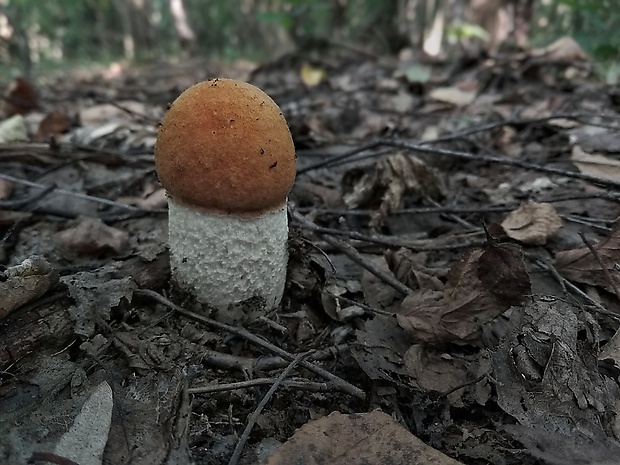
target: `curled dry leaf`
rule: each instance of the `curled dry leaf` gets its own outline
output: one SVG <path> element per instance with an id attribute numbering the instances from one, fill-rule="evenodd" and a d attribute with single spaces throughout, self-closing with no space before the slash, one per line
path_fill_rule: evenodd
<path id="1" fill-rule="evenodd" d="M 371 218 L 371 226 L 378 227 L 385 217 L 395 210 L 402 208 L 405 195 L 415 193 L 421 195 L 426 195 L 438 199 L 445 197 L 445 183 L 438 170 L 428 165 L 420 159 L 414 156 L 399 153 L 381 159 L 376 164 L 349 172 L 345 175 L 344 186 L 345 194 L 342 199 L 349 208 L 355 208 L 366 205 L 374 205 L 379 204 L 379 211 Z"/>
<path id="2" fill-rule="evenodd" d="M 614 286 L 620 289 L 620 269 L 618 265 L 620 261 L 620 222 L 616 222 L 613 229 L 607 237 L 593 246 L 598 258 L 586 247 L 564 251 L 556 254 L 556 268 L 565 278 L 576 282 L 600 287 L 611 293 L 615 293 Z M 609 281 L 608 275 L 612 278 L 613 283 Z M 601 268 L 601 262 L 605 269 Z"/>
<path id="3" fill-rule="evenodd" d="M 118 229 L 108 226 L 98 219 L 89 217 L 83 217 L 77 226 L 66 230 L 59 234 L 59 238 L 63 246 L 68 250 L 79 255 L 97 255 L 109 253 L 120 253 L 125 250 L 128 244 L 128 234 Z"/>
<path id="4" fill-rule="evenodd" d="M 562 63 L 585 62 L 590 61 L 588 56 L 574 39 L 568 36 L 564 36 L 545 47 L 532 50 L 531 55 L 534 57 L 544 58 L 549 63 Z"/>
<path id="5" fill-rule="evenodd" d="M 405 366 L 409 374 L 420 383 L 421 387 L 427 390 L 439 392 L 443 393 L 447 393 L 467 384 L 469 372 L 462 364 L 457 363 L 451 358 L 442 357 L 441 355 L 428 350 L 420 344 L 414 344 L 407 351 L 404 356 Z"/>
<path id="6" fill-rule="evenodd" d="M 455 356 L 452 351 L 448 354 L 442 349 L 437 350 L 414 343 L 406 352 L 403 357 L 407 373 L 425 390 L 448 394 L 447 399 L 450 404 L 455 406 L 462 405 L 463 397 L 474 396 L 479 405 L 484 405 L 490 396 L 490 387 L 487 380 L 483 378 L 473 384 L 471 382 L 486 373 L 490 372 L 490 357 L 488 351 L 482 351 L 471 354 L 461 353 Z"/>
<path id="7" fill-rule="evenodd" d="M 308 193 L 308 197 L 312 197 L 320 199 L 321 203 L 327 207 L 336 207 L 342 204 L 342 194 L 338 188 L 326 186 L 314 181 L 300 182 L 296 187 L 304 194 Z"/>
<path id="8" fill-rule="evenodd" d="M 518 208 L 510 213 L 501 224 L 507 235 L 511 238 L 525 244 L 536 245 L 543 245 L 560 230 L 562 223 L 561 219 L 552 205 L 547 203 L 542 203 L 532 202 Z"/>
<path id="9" fill-rule="evenodd" d="M 399 326 L 394 318 L 381 315 L 377 315 L 375 318 L 365 321 L 361 329 L 356 330 L 355 335 L 356 341 L 351 347 L 351 354 L 368 377 L 373 380 L 385 380 L 401 386 L 410 387 L 413 383 L 409 382 L 403 356 L 411 346 L 403 329 Z"/>
<path id="10" fill-rule="evenodd" d="M 4 92 L 3 106 L 3 110 L 6 116 L 12 116 L 18 114 L 22 115 L 27 113 L 40 107 L 35 88 L 28 80 L 18 77 L 11 82 Z"/>
<path id="11" fill-rule="evenodd" d="M 430 269 L 425 266 L 427 255 L 426 253 L 416 253 L 407 248 L 402 248 L 397 251 L 387 250 L 384 253 L 386 261 L 390 270 L 398 280 L 404 283 L 411 289 L 439 290 L 443 289 L 443 283 L 439 278 L 445 276 L 447 270 L 443 269 Z"/>
<path id="12" fill-rule="evenodd" d="M 47 114 L 39 124 L 37 131 L 34 137 L 34 141 L 44 141 L 51 137 L 68 131 L 71 127 L 72 121 L 69 115 L 63 110 L 56 109 Z"/>
<path id="13" fill-rule="evenodd" d="M 530 279 L 525 267 L 521 248 L 514 244 L 490 244 L 486 250 L 472 249 L 449 271 L 446 285 L 443 291 L 424 291 L 413 293 L 407 296 L 402 303 L 398 321 L 413 341 L 428 344 L 441 344 L 453 341 L 472 339 L 476 337 L 481 326 L 501 314 L 510 307 L 519 303 L 531 292 Z"/>
<path id="14" fill-rule="evenodd" d="M 27 303 L 40 297 L 58 282 L 59 278 L 58 272 L 51 266 L 49 262 L 42 257 L 38 256 L 33 256 L 23 261 L 21 264 L 9 268 L 0 275 L 0 319 L 5 317 L 13 311 Z"/>
<path id="15" fill-rule="evenodd" d="M 591 154 L 585 152 L 577 145 L 572 148 L 571 160 L 581 173 L 592 176 L 614 181 L 620 180 L 620 161 L 598 154 Z"/>
<path id="16" fill-rule="evenodd" d="M 130 302 L 137 285 L 132 276 L 119 277 L 119 269 L 115 264 L 105 265 L 91 272 L 80 272 L 62 277 L 61 282 L 66 286 L 75 304 L 68 309 L 74 322 L 74 330 L 75 334 L 89 338 L 96 334 L 98 325 L 108 321 L 111 316 L 112 309 L 118 306 L 123 301 Z"/>
<path id="17" fill-rule="evenodd" d="M 456 465 L 461 464 L 424 443 L 401 426 L 389 415 L 377 410 L 369 413 L 346 415 L 336 412 L 320 419 L 308 423 L 301 428 L 273 454 L 266 460 L 265 465 L 289 465 L 295 463 L 302 463 L 306 465 L 318 465 L 322 464 L 341 465 L 385 464 L 405 464 L 416 465 L 420 464 Z"/>

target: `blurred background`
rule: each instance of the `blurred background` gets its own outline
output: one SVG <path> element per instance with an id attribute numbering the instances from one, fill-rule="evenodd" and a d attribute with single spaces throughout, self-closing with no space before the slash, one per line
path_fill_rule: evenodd
<path id="1" fill-rule="evenodd" d="M 82 0 L 0 0 L 0 72 L 6 79 L 18 75 L 40 74 L 59 67 L 107 64 L 118 61 L 145 63 L 195 57 L 234 60 L 243 58 L 259 61 L 273 60 L 289 54 L 320 50 L 326 47 L 348 47 L 359 53 L 377 56 L 398 54 L 405 50 L 430 58 L 444 59 L 469 53 L 494 54 L 505 48 L 518 49 L 547 44 L 561 36 L 570 36 L 605 70 L 615 69 L 620 58 L 620 2 L 612 0 Z"/>

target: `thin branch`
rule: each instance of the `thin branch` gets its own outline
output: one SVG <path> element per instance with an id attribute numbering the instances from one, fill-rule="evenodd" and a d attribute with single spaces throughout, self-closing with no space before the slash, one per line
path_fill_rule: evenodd
<path id="1" fill-rule="evenodd" d="M 354 231 L 329 228 L 319 226 L 309 221 L 302 223 L 293 214 L 293 219 L 297 220 L 296 226 L 316 233 L 325 239 L 325 235 L 347 237 L 353 240 L 392 247 L 402 247 L 418 251 L 431 251 L 460 249 L 485 245 L 487 240 L 473 240 L 465 241 L 462 237 L 454 240 L 459 241 L 455 244 L 433 245 L 426 245 L 431 241 L 427 239 L 422 240 L 404 239 L 394 236 L 380 235 L 376 234 L 371 236 Z M 329 244 L 338 249 L 340 248 Z"/>
<path id="2" fill-rule="evenodd" d="M 369 143 L 353 149 L 344 153 L 316 163 L 304 168 L 297 171 L 297 174 L 300 175 L 310 171 L 329 166 L 342 160 L 346 160 L 358 154 L 378 147 L 382 145 L 382 141 L 375 141 L 370 143 Z"/>
<path id="3" fill-rule="evenodd" d="M 289 361 L 293 360 L 295 356 L 281 348 L 251 333 L 244 328 L 232 326 L 212 319 L 196 313 L 188 311 L 170 301 L 170 300 L 155 291 L 144 289 L 138 289 L 135 293 L 155 300 L 174 310 L 180 315 L 208 326 L 222 330 L 243 338 L 254 344 L 267 350 Z M 351 384 L 339 377 L 307 361 L 302 361 L 301 364 L 304 368 L 328 380 L 340 391 L 348 394 L 363 401 L 366 397 L 364 391 Z"/>
<path id="4" fill-rule="evenodd" d="M 103 198 L 82 193 L 69 191 L 51 186 L 31 181 L 0 173 L 0 178 L 14 183 L 41 189 L 49 193 L 76 198 L 113 207 L 121 208 L 132 211 L 139 212 L 166 213 L 166 209 L 157 209 L 149 210 L 131 205 L 126 204 Z"/>
<path id="5" fill-rule="evenodd" d="M 204 394 L 242 389 L 246 389 L 258 386 L 271 385 L 275 382 L 276 378 L 257 378 L 244 381 L 229 383 L 225 383 L 213 385 L 192 387 L 188 389 L 189 394 Z M 291 389 L 315 392 L 334 392 L 334 386 L 329 383 L 321 383 L 304 380 L 286 380 L 281 383 L 282 387 Z"/>
<path id="6" fill-rule="evenodd" d="M 319 232 L 324 240 L 331 246 L 336 248 L 349 257 L 354 262 L 361 266 L 374 275 L 395 289 L 403 295 L 407 295 L 413 291 L 410 288 L 401 282 L 392 275 L 387 273 L 376 264 L 368 260 L 352 246 L 350 244 L 335 238 L 327 234 Z M 317 226 L 297 212 L 293 211 L 292 214 L 296 220 L 303 224 L 311 226 Z"/>
<path id="7" fill-rule="evenodd" d="M 593 299 L 588 295 L 568 280 L 562 276 L 560 274 L 551 262 L 547 260 L 538 257 L 532 256 L 526 253 L 526 255 L 533 259 L 533 263 L 542 269 L 548 271 L 561 287 L 565 294 L 575 300 L 575 302 L 580 303 L 573 294 L 576 294 L 592 305 L 599 313 L 607 316 L 613 319 L 617 322 L 620 322 L 620 316 L 616 313 L 610 311 L 598 302 Z"/>
<path id="8" fill-rule="evenodd" d="M 432 148 L 426 147 L 420 144 L 406 142 L 393 139 L 383 139 L 380 144 L 409 151 L 437 155 L 442 155 L 471 161 L 475 161 L 499 164 L 507 166 L 512 166 L 528 170 L 588 181 L 598 185 L 616 188 L 620 188 L 620 181 L 605 179 L 599 177 L 577 172 L 548 167 L 516 159 L 492 155 L 479 155 L 466 152 L 437 148 Z"/>
<path id="9" fill-rule="evenodd" d="M 300 363 L 309 355 L 309 352 L 297 355 L 278 377 L 252 414 L 237 444 L 229 461 L 229 465 L 237 465 L 241 456 L 244 447 L 252 430 L 264 408 L 271 399 L 282 382 L 292 371 Z"/>
<path id="10" fill-rule="evenodd" d="M 51 192 L 55 190 L 55 186 L 48 186 L 47 188 L 26 197 L 12 200 L 4 200 L 0 201 L 0 208 L 9 209 L 18 209 L 30 203 L 32 203 L 41 199 L 48 195 Z"/>

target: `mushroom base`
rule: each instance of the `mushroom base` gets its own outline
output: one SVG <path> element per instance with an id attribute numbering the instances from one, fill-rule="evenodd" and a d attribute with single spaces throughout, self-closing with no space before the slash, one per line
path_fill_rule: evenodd
<path id="1" fill-rule="evenodd" d="M 172 275 L 181 288 L 190 292 L 202 303 L 223 310 L 252 298 L 258 298 L 264 301 L 266 310 L 274 308 L 280 304 L 285 284 L 288 256 L 288 230 L 286 204 L 278 209 L 254 218 L 243 218 L 231 215 L 199 211 L 169 199 L 169 238 Z"/>

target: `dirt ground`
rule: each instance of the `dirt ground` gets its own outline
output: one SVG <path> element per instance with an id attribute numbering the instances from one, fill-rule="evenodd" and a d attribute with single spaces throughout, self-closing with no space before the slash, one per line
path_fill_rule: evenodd
<path id="1" fill-rule="evenodd" d="M 69 73 L 6 84 L 0 143 L 0 314 L 0 463 L 113 464 L 320 464 L 325 463 L 618 464 L 620 429 L 620 266 L 620 90 L 598 80 L 586 56 L 535 51 L 446 61 L 364 56 L 346 48 L 299 55 L 290 55 L 269 64 L 193 62 Z M 258 319 L 235 325 L 174 287 L 169 275 L 166 196 L 156 177 L 153 156 L 157 127 L 169 103 L 191 84 L 217 76 L 246 80 L 264 89 L 280 106 L 290 126 L 297 152 L 297 179 L 289 200 L 289 268 L 283 304 Z M 13 115 L 11 132 L 3 125 Z"/>

